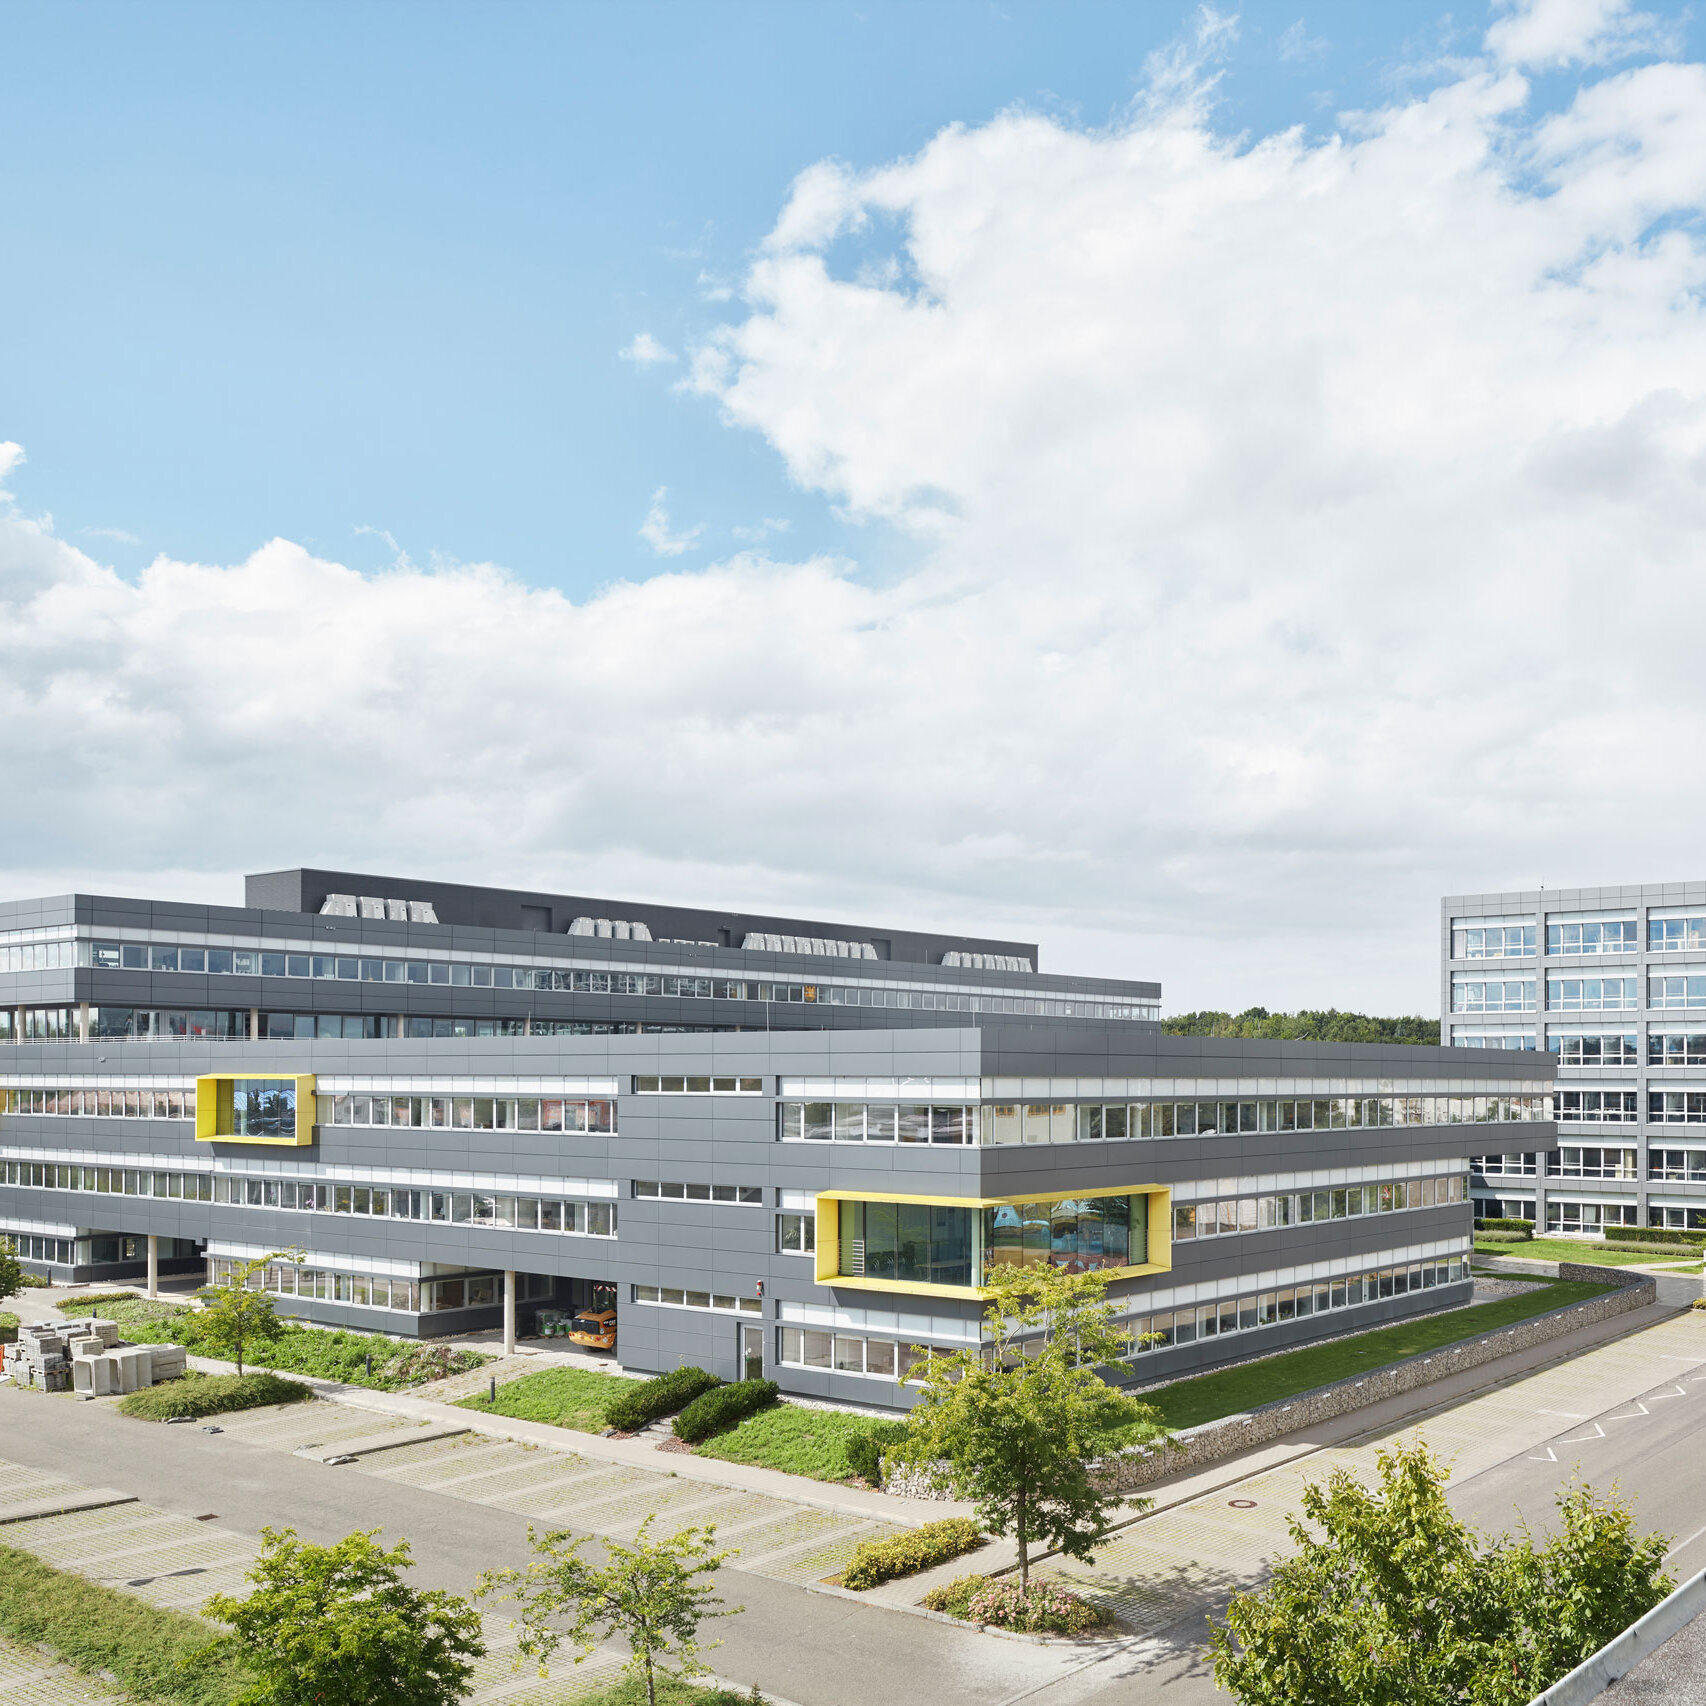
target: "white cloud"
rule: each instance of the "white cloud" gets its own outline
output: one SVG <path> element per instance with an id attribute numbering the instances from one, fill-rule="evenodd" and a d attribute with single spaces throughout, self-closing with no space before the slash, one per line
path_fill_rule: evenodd
<path id="1" fill-rule="evenodd" d="M 1170 1004 L 1432 1006 L 1436 896 L 1449 889 L 1699 876 L 1706 810 L 1682 780 L 1706 730 L 1706 686 L 1693 662 L 1706 635 L 1706 333 L 1696 221 L 1706 201 L 1706 74 L 1668 62 L 1599 77 L 1553 117 L 1529 116 L 1524 78 L 1491 57 L 1319 144 L 1296 132 L 1237 144 L 1213 132 L 1198 81 L 1176 74 L 1120 127 L 1090 133 L 1024 112 L 942 132 L 913 160 L 805 173 L 744 285 L 746 308 L 692 371 L 736 425 L 762 433 L 800 485 L 908 537 L 912 567 L 863 578 L 850 565 L 757 556 L 615 585 L 579 605 L 487 566 L 358 573 L 279 540 L 230 568 L 157 560 L 132 584 L 16 513 L 0 519 L 0 692 L 11 870 L 100 887 L 101 872 L 178 871 L 187 841 L 217 874 L 308 860 L 1040 937 L 1046 966 L 1162 977 Z M 881 224 L 905 263 L 887 275 L 827 245 Z M 643 535 L 667 555 L 686 550 L 658 492 Z M 287 834 L 231 801 L 309 801 Z"/>
<path id="2" fill-rule="evenodd" d="M 1501 64 L 1525 68 L 1555 70 L 1574 64 L 1600 65 L 1638 54 L 1676 51 L 1681 35 L 1675 23 L 1634 9 L 1629 0 L 1506 0 L 1497 8 L 1502 14 L 1487 31 L 1486 46 Z"/>
<path id="3" fill-rule="evenodd" d="M 86 527 L 78 530 L 81 535 L 86 537 L 107 539 L 122 543 L 135 545 L 141 542 L 139 537 L 125 530 L 112 527 Z"/>
<path id="4" fill-rule="evenodd" d="M 674 530 L 664 501 L 668 489 L 660 486 L 653 494 L 645 519 L 637 531 L 639 537 L 649 544 L 657 555 L 671 558 L 679 556 L 694 548 L 703 530 L 703 523 L 681 531 Z"/>
<path id="5" fill-rule="evenodd" d="M 760 543 L 774 535 L 790 531 L 791 523 L 788 518 L 766 517 L 759 523 L 752 526 L 736 526 L 730 529 L 734 538 L 745 543 Z"/>
<path id="6" fill-rule="evenodd" d="M 642 368 L 657 365 L 674 363 L 680 358 L 649 333 L 643 331 L 636 334 L 628 345 L 618 352 L 620 359 L 629 361 Z"/>

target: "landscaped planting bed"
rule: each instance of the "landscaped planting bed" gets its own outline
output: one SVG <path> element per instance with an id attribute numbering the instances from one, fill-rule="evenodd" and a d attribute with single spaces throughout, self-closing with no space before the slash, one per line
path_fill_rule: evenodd
<path id="1" fill-rule="evenodd" d="M 191 1371 L 180 1378 L 128 1394 L 117 1405 L 124 1414 L 141 1420 L 162 1421 L 177 1417 L 196 1418 L 271 1405 L 302 1402 L 313 1398 L 312 1388 L 303 1383 L 268 1372 L 210 1376 Z"/>
<path id="2" fill-rule="evenodd" d="M 1081 1635 L 1110 1627 L 1113 1620 L 1106 1612 L 1063 1588 L 1033 1579 L 1022 1592 L 1016 1577 L 996 1579 L 972 1574 L 924 1594 L 923 1606 L 975 1623 L 1019 1632 L 1070 1635 Z"/>
<path id="3" fill-rule="evenodd" d="M 378 1390 L 397 1390 L 479 1367 L 489 1359 L 475 1352 L 448 1346 L 393 1340 L 382 1335 L 318 1329 L 289 1323 L 278 1340 L 254 1345 L 244 1356 L 245 1369 L 255 1367 L 317 1377 Z M 104 1297 L 95 1302 L 61 1306 L 68 1315 L 97 1315 L 115 1321 L 125 1339 L 139 1343 L 175 1343 L 195 1354 L 219 1357 L 226 1353 L 200 1342 L 198 1312 L 167 1303 L 137 1299 L 123 1302 Z M 372 1375 L 367 1374 L 367 1357 L 372 1356 Z"/>
<path id="4" fill-rule="evenodd" d="M 635 1379 L 593 1370 L 558 1368 L 530 1374 L 499 1384 L 495 1404 L 483 1393 L 458 1400 L 460 1408 L 596 1433 L 609 1425 L 607 1412 L 612 1405 L 643 1383 Z"/>
<path id="5" fill-rule="evenodd" d="M 736 1463 L 749 1464 L 829 1482 L 847 1481 L 859 1472 L 849 1454 L 858 1439 L 872 1429 L 873 1417 L 840 1411 L 812 1408 L 783 1402 L 749 1417 L 733 1428 L 696 1447 L 696 1455 Z"/>

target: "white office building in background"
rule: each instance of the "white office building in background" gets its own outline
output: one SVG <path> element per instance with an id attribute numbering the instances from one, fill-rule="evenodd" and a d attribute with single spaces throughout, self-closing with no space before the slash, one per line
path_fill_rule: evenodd
<path id="1" fill-rule="evenodd" d="M 1442 903 L 1442 1042 L 1450 1046 L 1550 1051 L 1556 1059 L 1558 1151 L 1544 1156 L 1518 1152 L 1477 1157 L 1471 1163 L 1471 1190 L 1478 1216 L 1526 1218 L 1553 1232 L 1590 1233 L 1619 1225 L 1706 1229 L 1706 881 L 1588 889 L 1536 890 L 1446 897 Z"/>

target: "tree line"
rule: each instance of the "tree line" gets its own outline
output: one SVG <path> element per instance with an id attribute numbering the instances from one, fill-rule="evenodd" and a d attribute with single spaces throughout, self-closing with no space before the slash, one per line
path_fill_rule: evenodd
<path id="1" fill-rule="evenodd" d="M 1440 1039 L 1440 1021 L 1416 1015 L 1385 1017 L 1331 1009 L 1273 1013 L 1260 1005 L 1235 1014 L 1208 1009 L 1162 1018 L 1162 1031 L 1173 1035 L 1363 1043 L 1389 1043 L 1438 1046 Z"/>

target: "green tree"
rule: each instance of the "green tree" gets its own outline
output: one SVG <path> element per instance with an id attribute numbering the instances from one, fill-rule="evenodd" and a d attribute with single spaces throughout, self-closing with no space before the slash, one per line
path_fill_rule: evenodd
<path id="1" fill-rule="evenodd" d="M 242 1374 L 245 1352 L 277 1341 L 287 1328 L 277 1315 L 273 1295 L 249 1284 L 251 1278 L 274 1261 L 301 1262 L 302 1252 L 276 1252 L 244 1264 L 233 1264 L 225 1280 L 198 1293 L 204 1307 L 193 1323 L 197 1349 L 228 1356 Z"/>
<path id="2" fill-rule="evenodd" d="M 1376 1489 L 1341 1468 L 1303 1494 L 1303 1519 L 1288 1524 L 1298 1552 L 1278 1565 L 1263 1591 L 1233 1597 L 1223 1623 L 1210 1623 L 1215 1682 L 1248 1706 L 1522 1706 L 1664 1597 L 1672 1584 L 1660 1573 L 1666 1541 L 1660 1536 L 1636 1537 L 1629 1511 L 1578 1486 L 1565 1489 L 1558 1501 L 1564 1524 L 1555 1539 L 1538 1548 L 1527 1534 L 1486 1547 L 1445 1501 L 1446 1471 L 1422 1442 L 1380 1453 Z"/>
<path id="3" fill-rule="evenodd" d="M 466 1695 L 476 1659 L 485 1653 L 478 1615 L 467 1600 L 439 1590 L 418 1590 L 401 1580 L 412 1561 L 406 1540 L 388 1551 L 374 1541 L 375 1531 L 358 1531 L 326 1548 L 299 1540 L 294 1530 L 266 1528 L 260 1558 L 248 1574 L 254 1590 L 244 1599 L 218 1594 L 206 1602 L 205 1612 L 230 1627 L 231 1634 L 204 1650 L 204 1656 L 233 1652 L 258 1679 L 232 1706 L 451 1706 Z"/>
<path id="4" fill-rule="evenodd" d="M 1111 1390 L 1099 1371 L 1129 1351 L 1129 1337 L 1113 1324 L 1104 1278 L 1096 1273 L 1072 1274 L 1039 1265 L 996 1268 L 984 1281 L 989 1294 L 983 1344 L 950 1354 L 926 1351 L 905 1376 L 922 1387 L 919 1402 L 909 1416 L 907 1435 L 888 1455 L 928 1475 L 944 1464 L 956 1495 L 974 1501 L 980 1524 L 992 1533 L 1017 1537 L 1020 1588 L 1028 1587 L 1029 1551 L 1040 1540 L 1074 1558 L 1089 1559 L 1106 1535 L 1112 1510 L 1126 1497 L 1096 1483 L 1088 1464 L 1114 1444 L 1161 1440 L 1167 1432 L 1156 1409 Z"/>
<path id="5" fill-rule="evenodd" d="M 607 1563 L 599 1568 L 578 1556 L 584 1540 L 562 1530 L 528 1535 L 535 1554 L 525 1573 L 512 1570 L 489 1572 L 481 1576 L 477 1593 L 518 1600 L 521 1610 L 520 1652 L 538 1662 L 541 1676 L 547 1675 L 549 1661 L 565 1640 L 578 1646 L 577 1665 L 611 1634 L 625 1637 L 632 1653 L 626 1671 L 644 1681 L 649 1706 L 656 1706 L 656 1676 L 672 1658 L 674 1674 L 685 1678 L 706 1673 L 697 1628 L 706 1617 L 733 1615 L 743 1608 L 726 1606 L 705 1579 L 733 1552 L 714 1552 L 714 1527 L 686 1528 L 660 1541 L 649 1541 L 650 1516 L 641 1524 L 633 1547 L 605 1540 Z"/>
<path id="6" fill-rule="evenodd" d="M 18 1294 L 25 1288 L 25 1273 L 14 1242 L 10 1239 L 0 1239 L 0 1303 Z"/>

